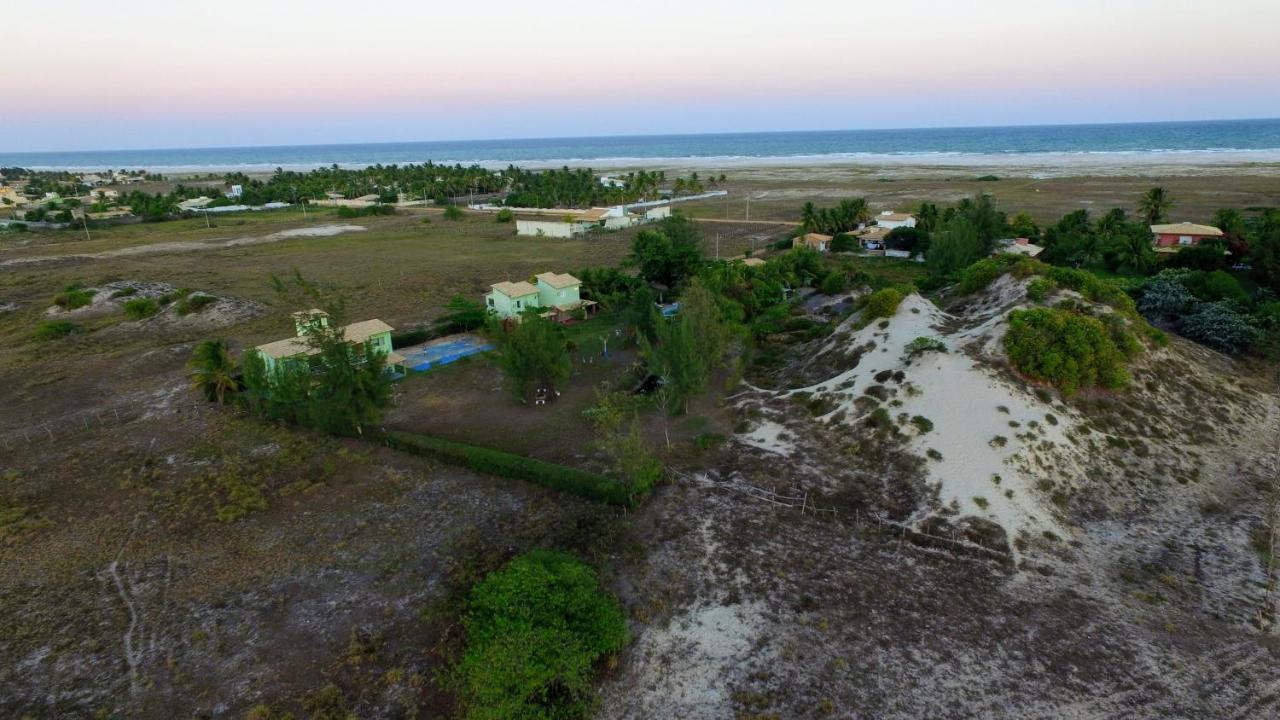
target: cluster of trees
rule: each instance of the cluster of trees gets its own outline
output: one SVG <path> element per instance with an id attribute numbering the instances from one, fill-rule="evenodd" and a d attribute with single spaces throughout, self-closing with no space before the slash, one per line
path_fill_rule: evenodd
<path id="1" fill-rule="evenodd" d="M 801 233 L 815 232 L 829 235 L 851 232 L 857 229 L 859 225 L 868 222 L 872 216 L 866 198 L 844 199 L 834 208 L 818 208 L 811 202 L 806 202 L 801 209 Z"/>
<path id="2" fill-rule="evenodd" d="M 261 354 L 253 351 L 245 353 L 243 365 L 238 365 L 225 340 L 210 340 L 197 345 L 189 362 L 193 386 L 212 402 L 238 404 L 264 417 L 317 428 L 333 434 L 361 436 L 365 429 L 377 425 L 391 400 L 391 379 L 386 371 L 385 354 L 367 345 L 360 352 L 345 339 L 341 321 L 346 311 L 341 300 L 326 302 L 313 285 L 297 274 L 291 283 L 272 278 L 277 291 L 298 306 L 325 307 L 328 323 L 312 323 L 305 339 L 311 353 L 302 359 L 279 362 L 270 371 Z"/>
<path id="3" fill-rule="evenodd" d="M 432 199 L 442 205 L 450 198 L 475 193 L 500 193 L 507 185 L 505 174 L 476 166 L 449 165 L 427 162 L 422 164 L 378 165 L 356 169 L 341 168 L 336 165 L 304 172 L 277 170 L 272 176 L 264 180 L 249 177 L 241 173 L 229 173 L 224 180 L 229 185 L 241 185 L 243 193 L 238 202 L 254 205 L 270 202 L 296 202 L 324 199 L 327 192 L 338 192 L 349 198 L 375 194 L 385 203 L 395 203 L 401 193 L 412 199 Z"/>
<path id="4" fill-rule="evenodd" d="M 1143 315 L 1154 324 L 1170 328 L 1191 339 L 1227 353 L 1237 353 L 1253 350 L 1270 355 L 1280 351 L 1280 302 L 1273 294 L 1262 291 L 1252 293 L 1234 276 L 1220 269 L 1210 271 L 1181 268 L 1163 270 L 1137 288 L 1138 306 Z"/>
<path id="5" fill-rule="evenodd" d="M 973 198 L 967 198 L 939 213 L 936 207 L 920 207 L 916 225 L 923 231 L 930 233 L 926 258 L 931 276 L 938 282 L 951 277 L 961 270 L 989 255 L 996 246 L 997 240 L 1009 237 L 1010 227 L 1006 214 L 998 210 L 991 196 L 983 194 Z M 927 225 L 921 219 L 927 215 L 929 219 Z"/>
<path id="6" fill-rule="evenodd" d="M 1057 223 L 1046 229 L 1040 240 L 1045 249 L 1041 259 L 1056 264 L 1128 273 L 1146 273 L 1155 267 L 1156 261 L 1149 222 L 1141 218 L 1133 221 L 1123 209 L 1113 209 L 1096 221 L 1092 221 L 1088 211 L 1082 209 L 1068 214 Z"/>

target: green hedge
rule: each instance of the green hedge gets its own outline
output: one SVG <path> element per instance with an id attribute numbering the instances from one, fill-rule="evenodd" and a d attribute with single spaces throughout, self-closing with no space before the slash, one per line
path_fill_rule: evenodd
<path id="1" fill-rule="evenodd" d="M 497 450 L 404 431 L 391 431 L 383 434 L 382 438 L 390 447 L 407 452 L 432 457 L 441 461 L 465 467 L 483 473 L 527 481 L 593 500 L 625 507 L 633 507 L 641 498 L 631 495 L 623 484 L 606 477 L 581 470 Z"/>

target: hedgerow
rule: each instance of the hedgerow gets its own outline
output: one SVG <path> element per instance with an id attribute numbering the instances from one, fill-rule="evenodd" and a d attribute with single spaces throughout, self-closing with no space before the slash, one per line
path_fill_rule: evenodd
<path id="1" fill-rule="evenodd" d="M 489 575 L 472 589 L 464 622 L 467 633 L 466 648 L 453 673 L 461 705 L 461 717 L 471 720 L 496 720 L 510 718 L 574 720 L 589 717 L 596 704 L 591 682 L 597 661 L 622 649 L 630 639 L 618 601 L 602 589 L 593 568 L 563 552 L 536 550 L 512 560 L 507 566 Z"/>
<path id="2" fill-rule="evenodd" d="M 1116 345 L 1102 320 L 1048 307 L 1012 311 L 1009 316 L 1009 327 L 1004 339 L 1004 345 L 1013 366 L 1030 377 L 1050 382 L 1068 396 L 1082 388 L 1097 385 L 1110 388 L 1124 387 L 1129 379 L 1125 366 L 1125 356 Z"/>
<path id="3" fill-rule="evenodd" d="M 606 477 L 581 470 L 488 448 L 402 431 L 390 431 L 381 436 L 388 445 L 399 450 L 432 457 L 442 461 L 462 466 L 479 472 L 531 482 L 564 492 L 615 505 L 630 507 L 640 500 L 643 493 L 634 492 L 624 484 Z"/>

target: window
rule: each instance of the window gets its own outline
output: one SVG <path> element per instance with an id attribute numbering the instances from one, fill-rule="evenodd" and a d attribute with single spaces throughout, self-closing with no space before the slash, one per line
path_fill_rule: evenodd
<path id="1" fill-rule="evenodd" d="M 1186 235 L 1180 236 L 1178 241 L 1180 245 L 1189 245 L 1193 244 L 1193 237 Z"/>
<path id="2" fill-rule="evenodd" d="M 522 301 L 520 300 L 516 300 L 515 305 L 516 309 L 521 309 L 522 307 Z"/>
<path id="3" fill-rule="evenodd" d="M 495 303 L 493 298 L 491 297 L 487 298 L 488 307 L 494 307 Z"/>

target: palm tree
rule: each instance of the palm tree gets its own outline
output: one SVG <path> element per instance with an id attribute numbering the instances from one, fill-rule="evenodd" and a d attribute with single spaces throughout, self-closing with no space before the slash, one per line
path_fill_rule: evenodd
<path id="1" fill-rule="evenodd" d="M 801 215 L 801 228 L 803 232 L 812 232 L 816 229 L 815 226 L 817 222 L 817 211 L 815 205 L 811 202 L 807 202 L 802 206 Z"/>
<path id="2" fill-rule="evenodd" d="M 1174 204 L 1163 187 L 1154 187 L 1147 191 L 1139 201 L 1138 206 L 1148 225 L 1158 224 L 1166 219 L 1167 212 Z"/>
<path id="3" fill-rule="evenodd" d="M 195 347 L 187 366 L 195 370 L 189 375 L 194 387 L 202 393 L 208 401 L 223 404 L 227 401 L 228 395 L 238 392 L 241 386 L 234 376 L 237 364 L 229 349 L 227 341 L 222 339 L 203 341 Z"/>
<path id="4" fill-rule="evenodd" d="M 1113 258 L 1119 266 L 1135 272 L 1145 273 L 1153 267 L 1155 260 L 1155 254 L 1152 248 L 1150 239 L 1143 232 L 1128 232 L 1121 237 L 1115 247 Z"/>

